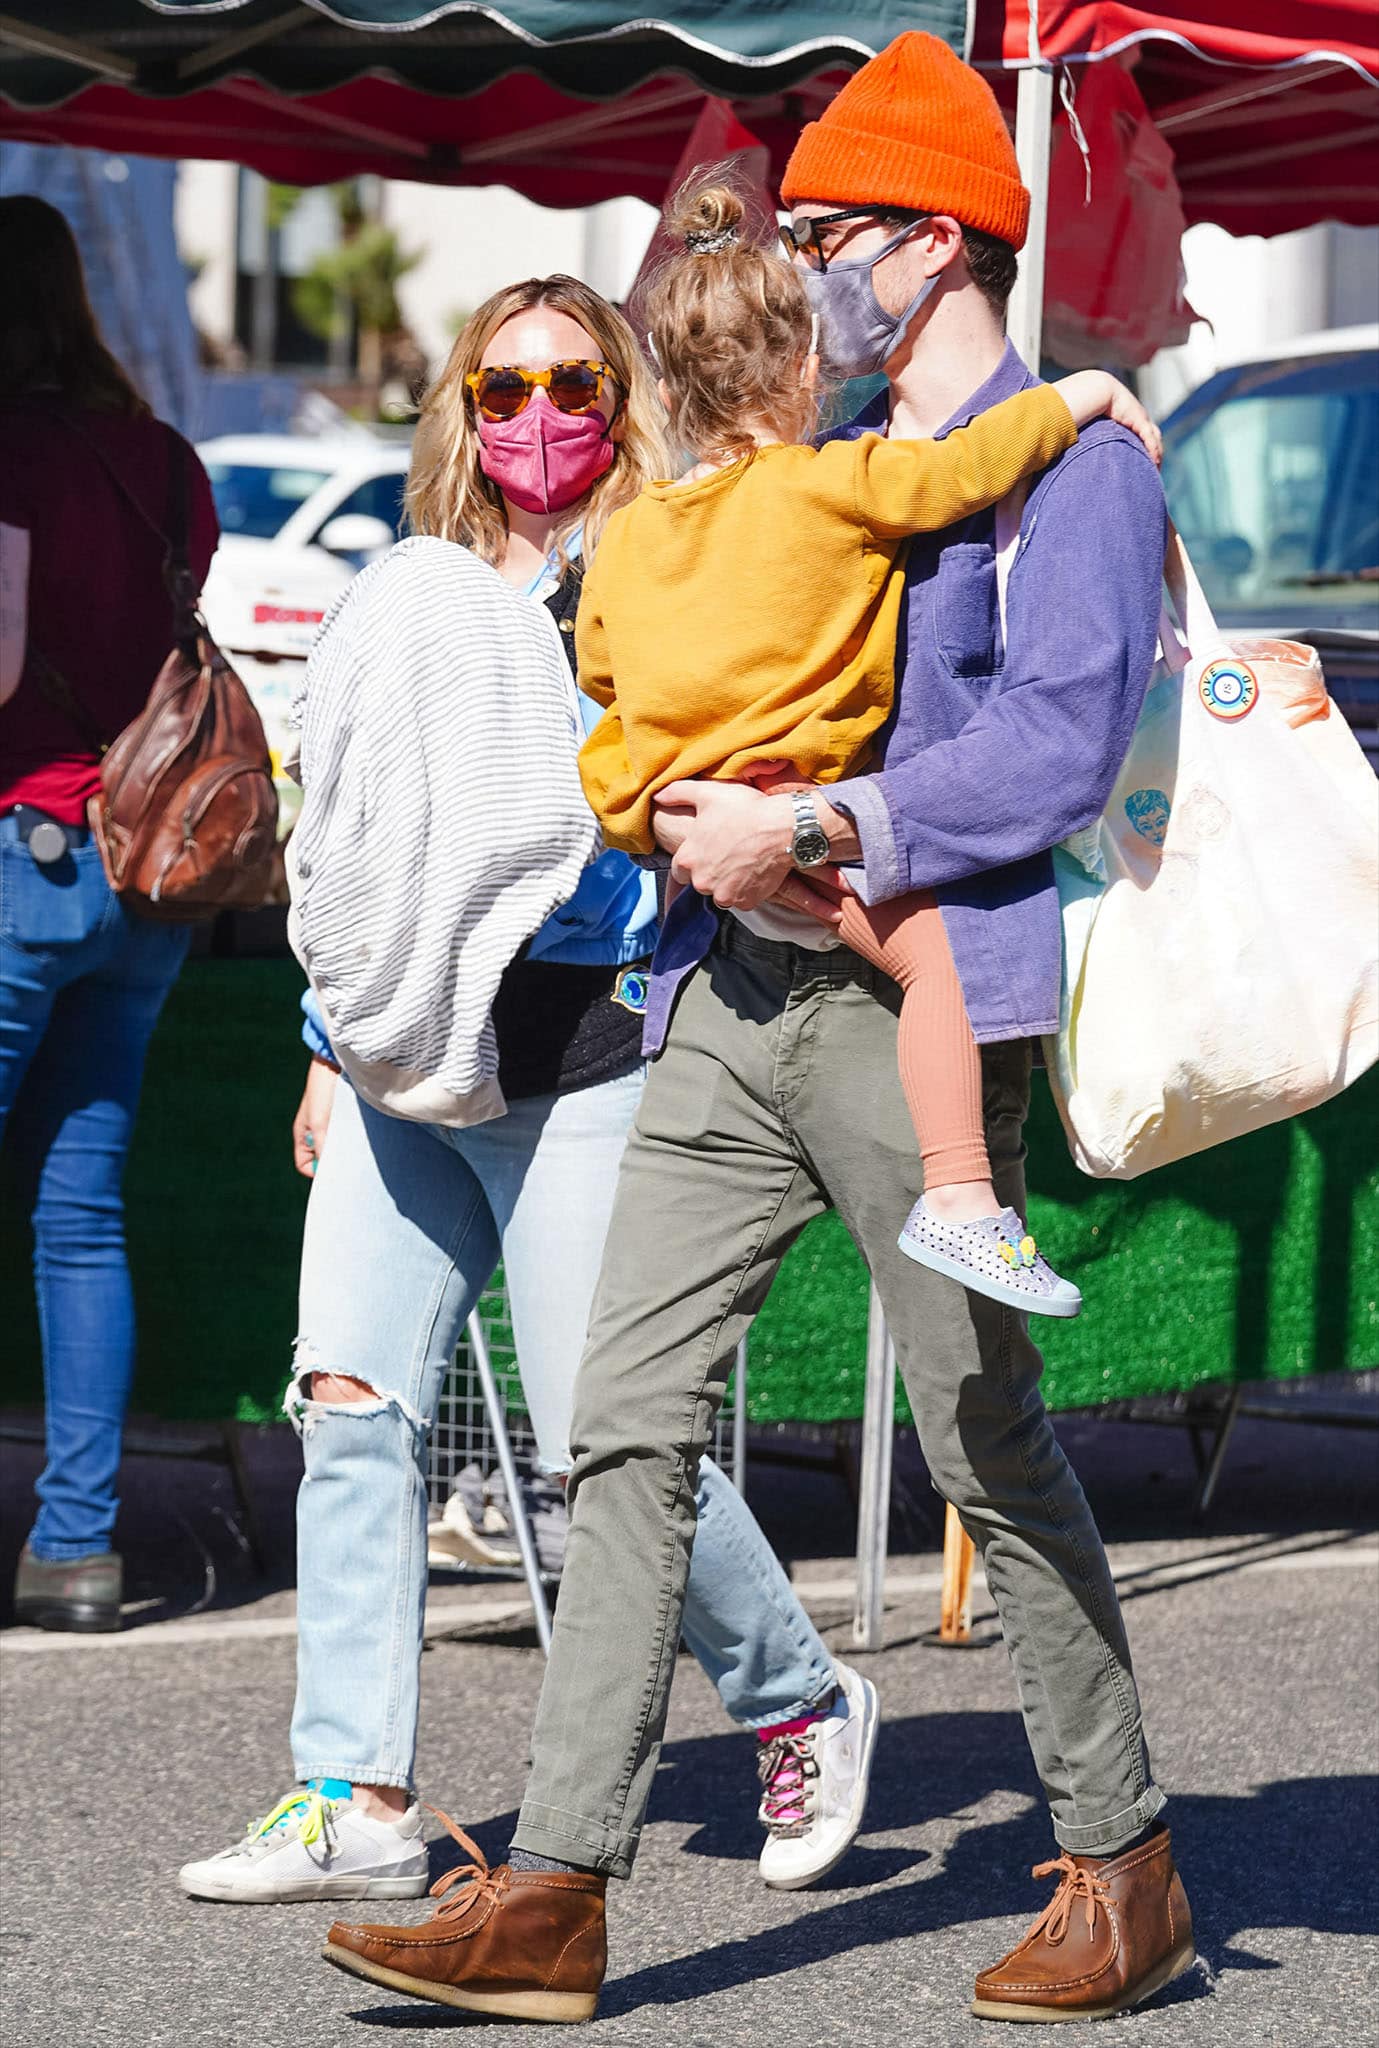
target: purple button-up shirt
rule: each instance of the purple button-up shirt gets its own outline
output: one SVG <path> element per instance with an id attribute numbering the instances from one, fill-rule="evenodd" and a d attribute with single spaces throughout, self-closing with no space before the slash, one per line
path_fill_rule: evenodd
<path id="1" fill-rule="evenodd" d="M 975 1037 L 980 1043 L 1044 1034 L 1058 1025 L 1062 939 L 1050 848 L 1101 815 L 1129 745 L 1154 663 L 1166 528 L 1159 475 L 1137 438 L 1101 421 L 1029 486 L 1007 591 L 1005 636 L 997 596 L 994 512 L 979 513 L 941 532 L 916 534 L 911 542 L 897 650 L 896 700 L 881 742 L 881 770 L 829 787 L 827 800 L 853 819 L 860 839 L 870 900 L 881 901 L 924 887 L 939 901 Z M 687 891 L 666 923 L 648 1010 L 645 1050 L 654 1054 L 663 1042 L 676 987 L 706 954 L 718 921 L 710 908 Z M 1009 342 L 994 372 L 937 434 L 936 440 L 1035 381 Z M 887 430 L 888 402 L 884 392 L 835 437 Z"/>

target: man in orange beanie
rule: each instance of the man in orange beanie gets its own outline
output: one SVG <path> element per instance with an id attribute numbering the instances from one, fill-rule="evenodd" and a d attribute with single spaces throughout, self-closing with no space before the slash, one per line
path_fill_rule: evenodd
<path id="1" fill-rule="evenodd" d="M 1013 506 L 911 541 L 893 718 L 879 769 L 800 800 L 728 783 L 680 783 L 664 793 L 656 830 L 687 889 L 656 955 L 647 1050 L 658 1051 L 624 1163 L 576 1401 L 569 1549 L 511 1869 L 480 1876 L 451 1920 L 412 1933 L 337 1929 L 346 1967 L 407 1992 L 522 2018 L 589 2013 L 604 1969 L 603 1878 L 631 1871 L 664 1723 L 693 1537 L 695 1475 L 733 1357 L 792 1240 L 829 1205 L 847 1221 L 881 1295 L 933 1480 L 982 1549 L 1059 1848 L 1057 1893 L 1016 1952 L 978 1977 L 974 2011 L 991 2019 L 1091 2019 L 1140 2003 L 1193 1962 L 1191 1920 L 1151 1777 L 1124 1628 L 1101 1539 L 1039 1399 L 1042 1362 L 1020 1315 L 907 1260 L 896 1245 L 893 1216 L 922 1192 L 896 1074 L 896 991 L 838 943 L 810 880 L 822 835 L 836 860 L 861 864 L 874 902 L 926 887 L 937 894 L 983 1061 L 988 1150 L 1001 1199 L 1024 1214 L 1023 1146 L 1032 1038 L 1058 1026 L 1061 935 L 1050 848 L 1101 814 L 1129 744 L 1154 660 L 1166 518 L 1157 473 L 1137 440 L 1099 422 Z M 1004 312 L 1029 214 L 1011 143 L 989 87 L 933 37 L 907 33 L 865 66 L 800 138 L 783 181 L 790 245 L 818 313 L 820 354 L 835 376 L 885 372 L 888 389 L 842 432 L 940 436 L 1033 381 L 1004 337 Z M 805 1732 L 811 1801 L 849 1796 L 818 1737 Z"/>

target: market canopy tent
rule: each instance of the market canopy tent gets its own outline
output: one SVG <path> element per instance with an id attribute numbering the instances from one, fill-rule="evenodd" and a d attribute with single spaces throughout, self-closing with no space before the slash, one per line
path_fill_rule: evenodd
<path id="1" fill-rule="evenodd" d="M 840 10 L 816 0 L 766 8 L 731 0 L 693 0 L 639 20 L 611 0 L 517 0 L 502 12 L 469 3 L 434 7 L 415 0 L 346 0 L 343 6 L 260 0 L 159 5 L 143 0 L 0 0 L 0 136 L 158 155 L 230 158 L 286 183 L 314 183 L 367 173 L 439 183 L 505 183 L 544 205 L 581 206 L 628 193 L 658 203 L 708 93 L 735 103 L 780 165 L 803 124 L 826 104 L 848 73 L 903 27 L 925 28 L 962 47 L 966 0 L 906 0 L 867 8 L 865 40 L 839 27 Z"/>
<path id="2" fill-rule="evenodd" d="M 976 0 L 971 60 L 984 69 L 1064 66 L 1074 88 L 1087 67 L 1115 60 L 1129 66 L 1156 126 L 1172 145 L 1187 223 L 1213 221 L 1234 233 L 1270 235 L 1326 219 L 1363 225 L 1379 221 L 1374 145 L 1379 139 L 1379 10 L 1368 0 L 1198 0 L 1162 9 L 1107 0 Z"/>
<path id="3" fill-rule="evenodd" d="M 777 175 L 798 133 L 856 66 L 903 29 L 929 29 L 989 72 L 1009 104 L 1017 72 L 1063 65 L 1074 82 L 1087 64 L 1128 62 L 1155 123 L 1173 145 L 1187 222 L 1212 219 L 1238 233 L 1274 233 L 1322 219 L 1379 221 L 1379 198 L 1367 157 L 1379 133 L 1373 0 L 1201 0 L 1172 12 L 1090 0 L 1024 0 L 880 0 L 846 11 L 826 0 L 687 0 L 638 17 L 620 0 L 507 0 L 502 11 L 462 0 L 166 0 L 0 0 L 0 137 L 151 155 L 230 158 L 287 183 L 317 183 L 368 172 L 443 184 L 505 183 L 545 204 L 580 206 L 628 192 L 659 203 L 707 93 L 727 100 L 768 149 Z"/>
<path id="4" fill-rule="evenodd" d="M 1171 209 L 1146 191 L 1146 210 L 1166 216 L 1180 209 L 1184 226 L 1211 221 L 1236 234 L 1271 235 L 1330 219 L 1359 225 L 1379 221 L 1379 193 L 1368 161 L 1379 130 L 1379 63 L 1372 0 L 1257 0 L 1198 0 L 1179 12 L 1134 7 L 1119 0 L 977 0 L 971 61 L 1017 78 L 1016 144 L 1023 174 L 1033 196 L 1030 234 L 1008 320 L 1011 337 L 1031 365 L 1040 359 L 1055 79 L 1063 105 L 1062 138 L 1082 139 L 1076 108 L 1079 86 L 1106 67 L 1124 68 L 1121 87 L 1111 123 L 1139 116 L 1160 148 L 1171 146 Z M 1123 327 L 1133 343 L 1117 360 L 1146 361 L 1153 341 L 1153 320 L 1135 325 L 1133 269 L 1124 320 L 1087 318 L 1088 277 L 1076 278 L 1074 314 L 1088 339 Z M 1157 340 L 1178 340 L 1178 309 L 1166 303 Z M 1086 238 L 1072 267 L 1085 273 Z M 1064 255 L 1070 253 L 1065 180 Z"/>

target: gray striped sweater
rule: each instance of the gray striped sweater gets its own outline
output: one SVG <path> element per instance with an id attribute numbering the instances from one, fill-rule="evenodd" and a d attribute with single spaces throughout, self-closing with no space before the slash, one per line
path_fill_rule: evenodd
<path id="1" fill-rule="evenodd" d="M 490 1011 L 500 977 L 524 942 L 571 893 L 600 842 L 576 772 L 581 729 L 572 679 L 553 620 L 465 547 L 415 536 L 363 571 L 330 609 L 314 645 L 298 707 L 303 808 L 288 848 L 291 941 L 317 995 L 336 1056 L 361 1097 L 383 1112 L 424 1122 L 467 1126 L 505 1113 Z"/>

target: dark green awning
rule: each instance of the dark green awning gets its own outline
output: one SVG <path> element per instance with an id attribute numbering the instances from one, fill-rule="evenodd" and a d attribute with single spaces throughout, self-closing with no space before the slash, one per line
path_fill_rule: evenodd
<path id="1" fill-rule="evenodd" d="M 615 0 L 510 0 L 501 10 L 469 0 L 161 0 L 0 0 L 0 136 L 154 155 L 230 158 L 288 182 L 313 183 L 365 172 L 447 183 L 505 182 L 546 203 L 580 205 L 628 191 L 658 201 L 707 93 L 730 100 L 780 163 L 798 133 L 855 67 L 905 28 L 925 28 L 964 48 L 968 0 L 878 0 L 864 7 L 813 0 L 682 0 L 655 15 L 636 15 Z"/>
<path id="2" fill-rule="evenodd" d="M 502 9 L 465 0 L 147 0 L 10 0 L 0 11 L 0 92 L 22 107 L 54 107 L 101 76 L 154 97 L 175 94 L 239 75 L 291 94 L 323 92 L 375 71 L 435 95 L 469 96 L 520 69 L 581 97 L 606 100 L 660 73 L 677 72 L 724 98 L 777 91 L 827 68 L 851 69 L 905 28 L 928 29 L 963 49 L 967 20 L 967 0 L 881 0 L 862 6 L 807 0 L 691 0 L 642 15 L 615 0 L 511 0 Z"/>

